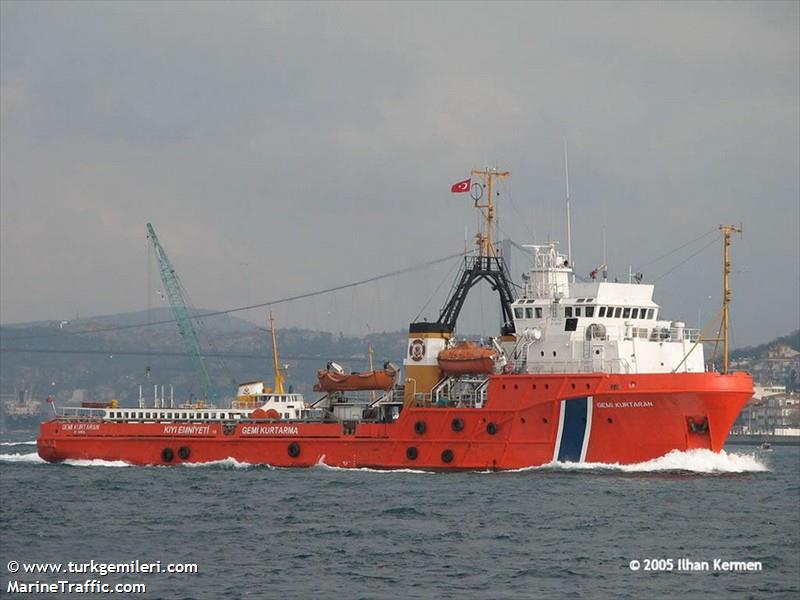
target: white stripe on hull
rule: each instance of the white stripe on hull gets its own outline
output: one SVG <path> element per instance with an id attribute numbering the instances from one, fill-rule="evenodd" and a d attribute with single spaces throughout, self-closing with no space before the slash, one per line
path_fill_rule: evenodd
<path id="1" fill-rule="evenodd" d="M 558 459 L 563 431 L 565 412 L 565 399 L 560 402 L 559 420 L 557 432 L 557 437 L 554 446 L 552 461 L 556 462 Z"/>
<path id="2" fill-rule="evenodd" d="M 593 407 L 593 396 L 587 396 L 587 403 L 586 426 L 584 433 L 584 438 L 580 458 L 580 462 L 585 462 L 586 454 L 587 452 L 591 434 Z"/>

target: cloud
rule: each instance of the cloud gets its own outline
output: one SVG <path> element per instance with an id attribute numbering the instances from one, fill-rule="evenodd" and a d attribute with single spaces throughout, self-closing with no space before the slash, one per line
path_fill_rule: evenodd
<path id="1" fill-rule="evenodd" d="M 531 3 L 527 4 L 253 3 L 6 3 L 2 3 L 0 70 L 0 257 L 2 322 L 138 309 L 146 303 L 144 223 L 152 220 L 198 306 L 229 307 L 358 278 L 457 251 L 463 246 L 464 226 L 476 223 L 469 205 L 449 195 L 447 187 L 473 167 L 497 163 L 514 171 L 499 214 L 505 232 L 526 243 L 531 234 L 558 236 L 563 229 L 562 139 L 569 140 L 574 204 L 574 246 L 579 269 L 588 272 L 601 258 L 601 224 L 606 224 L 612 265 L 620 274 L 726 221 L 745 223 L 745 237 L 734 249 L 740 272 L 734 288 L 737 343 L 761 341 L 797 325 L 799 119 L 798 8 L 797 3 Z M 340 298 L 341 327 L 400 327 L 414 316 L 447 271 Z M 688 268 L 666 277 L 656 292 L 667 313 L 690 321 L 698 303 L 718 290 L 718 257 L 711 249 Z M 493 299 L 468 314 L 472 326 L 492 329 Z M 763 288 L 773 289 L 769 316 L 763 315 Z M 292 325 L 315 319 L 297 310 L 287 317 Z"/>

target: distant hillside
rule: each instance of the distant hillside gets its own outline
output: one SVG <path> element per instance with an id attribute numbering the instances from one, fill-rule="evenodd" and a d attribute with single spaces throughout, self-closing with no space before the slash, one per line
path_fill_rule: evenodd
<path id="1" fill-rule="evenodd" d="M 760 358 L 765 356 L 769 350 L 782 345 L 790 346 L 794 351 L 800 351 L 800 328 L 786 335 L 760 345 L 745 347 L 731 351 L 730 355 L 732 359 L 737 359 Z"/>
<path id="2" fill-rule="evenodd" d="M 79 319 L 64 322 L 56 321 L 41 321 L 18 323 L 3 325 L 3 328 L 13 329 L 54 327 L 68 330 L 83 330 L 101 327 L 141 325 L 148 323 L 168 320 L 173 321 L 172 310 L 168 307 L 158 307 L 150 311 L 146 310 L 98 316 L 83 317 Z M 210 332 L 221 333 L 253 332 L 258 330 L 257 326 L 238 317 L 228 314 L 214 316 L 204 320 L 205 326 Z M 189 312 L 195 315 L 215 312 L 213 309 L 194 309 Z M 151 326 L 155 329 L 174 328 L 174 322 Z"/>
<path id="3" fill-rule="evenodd" d="M 0 326 L 0 393 L 11 393 L 16 389 L 32 390 L 35 397 L 55 396 L 59 402 L 70 401 L 75 390 L 84 390 L 85 397 L 92 400 L 118 398 L 128 406 L 136 401 L 140 383 L 147 395 L 155 384 L 174 384 L 176 395 L 184 399 L 201 393 L 202 386 L 196 362 L 188 356 L 174 322 L 148 327 L 124 328 L 148 322 L 146 311 L 82 319 L 68 323 L 46 322 Z M 363 338 L 331 333 L 293 328 L 276 330 L 282 366 L 288 365 L 287 380 L 298 391 L 311 395 L 317 371 L 332 359 L 355 370 L 366 370 L 368 362 L 368 347 L 372 347 L 375 366 L 381 366 L 386 359 L 400 364 L 405 352 L 406 332 L 375 333 Z M 273 378 L 271 338 L 263 329 L 228 314 L 207 319 L 208 335 L 202 335 L 200 340 L 206 366 L 222 397 L 234 395 L 238 382 Z M 170 309 L 161 309 L 150 315 L 153 321 L 171 319 Z"/>

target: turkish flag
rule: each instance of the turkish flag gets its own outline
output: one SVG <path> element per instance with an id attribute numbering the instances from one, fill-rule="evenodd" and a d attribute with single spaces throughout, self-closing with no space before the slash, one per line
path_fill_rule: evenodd
<path id="1" fill-rule="evenodd" d="M 471 178 L 467 179 L 456 183 L 451 186 L 451 193 L 464 193 L 470 191 Z"/>

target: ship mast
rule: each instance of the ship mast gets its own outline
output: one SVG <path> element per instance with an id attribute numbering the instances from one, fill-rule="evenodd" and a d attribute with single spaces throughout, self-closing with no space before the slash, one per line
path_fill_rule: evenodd
<path id="1" fill-rule="evenodd" d="M 272 342 L 273 357 L 275 374 L 274 385 L 274 392 L 277 394 L 284 394 L 283 376 L 279 366 L 279 358 L 276 339 L 275 320 L 272 311 L 270 311 L 269 318 Z"/>
<path id="2" fill-rule="evenodd" d="M 570 267 L 572 267 L 571 221 L 570 196 L 568 161 L 568 156 L 566 139 L 564 139 L 564 153 L 565 175 L 566 205 L 566 224 L 567 246 L 567 257 Z M 573 270 L 572 279 L 573 283 L 575 280 L 575 275 Z"/>
<path id="3" fill-rule="evenodd" d="M 486 209 L 484 214 L 485 226 L 485 232 L 481 232 L 476 235 L 476 241 L 479 251 L 479 256 L 496 256 L 496 252 L 493 245 L 493 227 L 494 217 L 493 184 L 495 179 L 503 179 L 510 176 L 510 172 L 507 171 L 501 172 L 500 173 L 496 167 L 483 170 L 472 170 L 470 175 L 483 177 L 487 191 L 487 199 L 485 204 L 479 204 L 480 198 L 475 199 L 475 208 Z"/>
<path id="4" fill-rule="evenodd" d="M 374 373 L 373 360 L 373 348 L 370 343 L 368 346 L 368 366 L 370 373 Z M 375 390 L 371 390 L 371 398 L 373 404 L 376 399 L 376 394 Z"/>
<path id="5" fill-rule="evenodd" d="M 729 370 L 729 308 L 731 293 L 729 282 L 729 278 L 731 271 L 730 253 L 731 237 L 732 232 L 741 233 L 743 228 L 730 225 L 722 225 L 718 228 L 723 232 L 723 296 L 722 319 L 721 323 L 723 347 L 722 366 L 722 374 L 728 374 Z"/>

